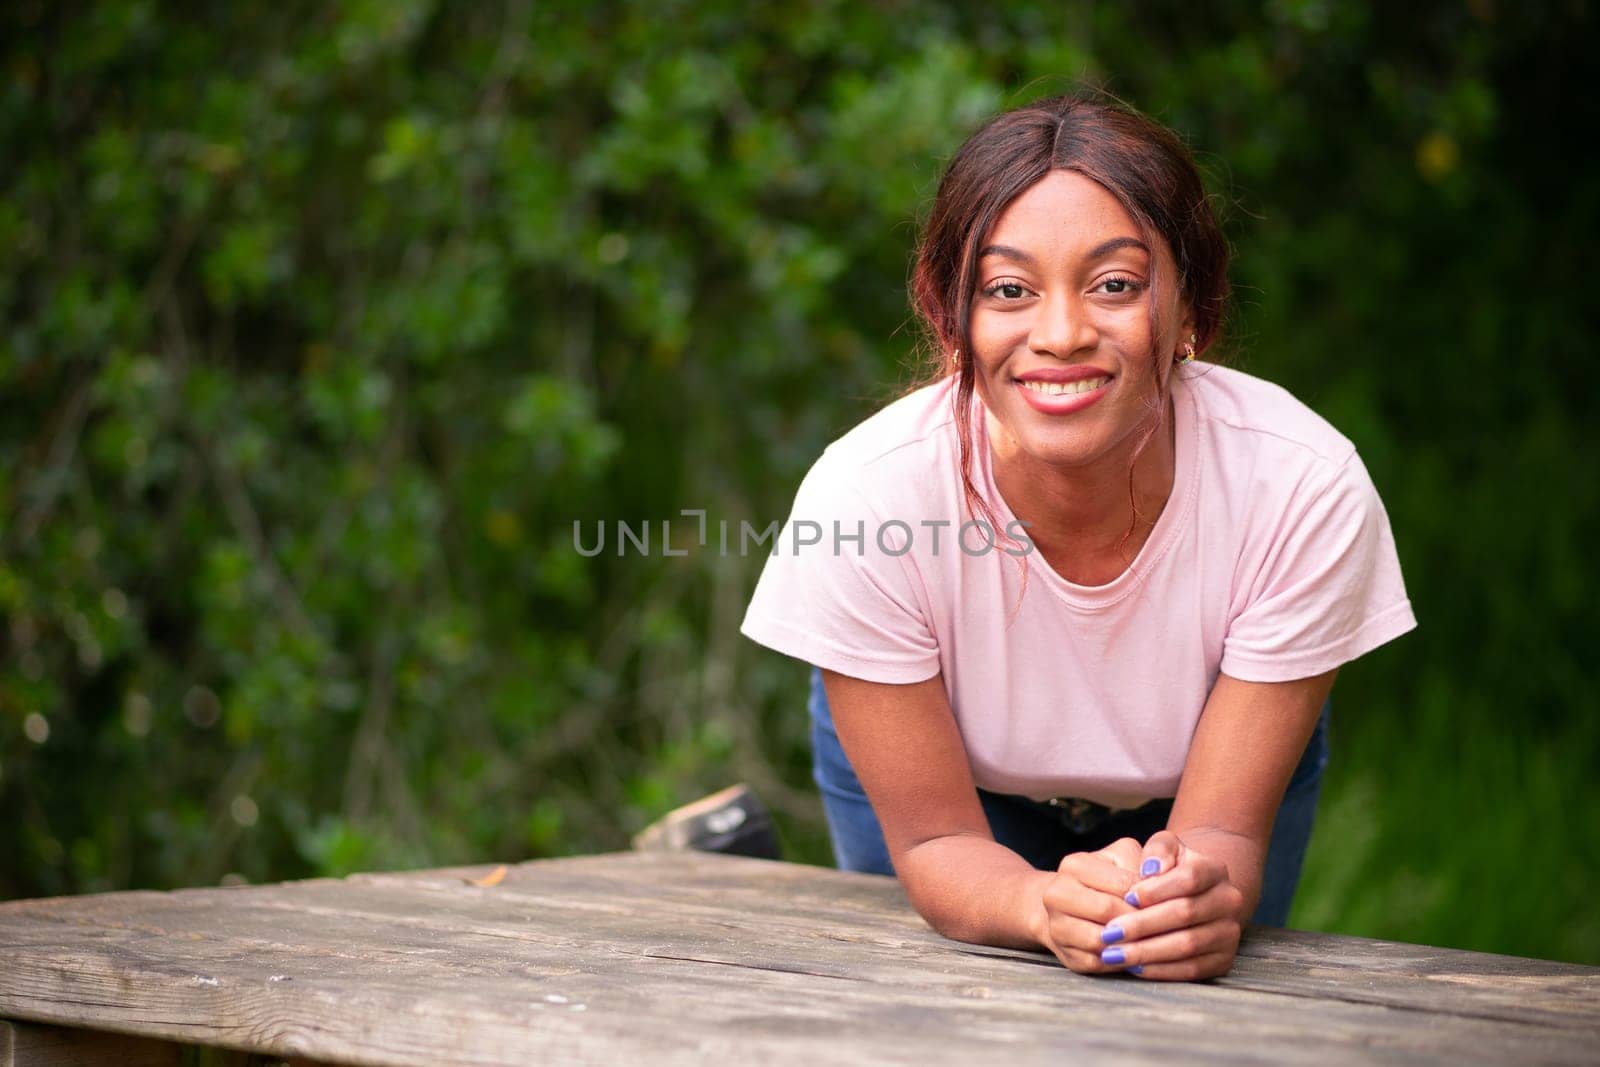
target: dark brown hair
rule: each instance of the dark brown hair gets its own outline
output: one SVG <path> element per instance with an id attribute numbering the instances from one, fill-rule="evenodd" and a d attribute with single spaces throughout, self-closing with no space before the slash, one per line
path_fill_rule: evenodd
<path id="1" fill-rule="evenodd" d="M 929 379 L 957 376 L 955 400 L 964 486 L 969 505 L 993 522 L 991 511 L 976 492 L 970 469 L 971 435 L 969 414 L 975 386 L 975 371 L 968 331 L 980 249 L 985 238 L 1009 204 L 1053 169 L 1071 170 L 1100 184 L 1123 205 L 1152 249 L 1157 237 L 1173 255 L 1181 299 L 1193 320 L 1197 352 L 1206 352 L 1219 337 L 1228 299 L 1228 249 L 1191 155 L 1173 132 L 1119 103 L 1080 94 L 1042 100 L 995 117 L 970 137 L 947 166 L 919 246 L 911 284 L 912 305 L 927 330 L 932 349 Z M 1170 375 L 1157 372 L 1155 403 L 1163 414 Z M 1151 280 L 1151 317 L 1162 303 L 1157 295 L 1167 283 L 1157 272 Z"/>

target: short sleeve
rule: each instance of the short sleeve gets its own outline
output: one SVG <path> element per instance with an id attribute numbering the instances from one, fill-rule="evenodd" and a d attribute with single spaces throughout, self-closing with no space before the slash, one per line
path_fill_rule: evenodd
<path id="1" fill-rule="evenodd" d="M 903 684 L 925 680 L 939 672 L 938 645 L 929 622 L 925 587 L 894 523 L 881 523 L 863 493 L 826 453 L 802 482 L 791 515 L 776 537 L 740 629 L 758 643 L 816 666 L 868 681 Z"/>
<path id="2" fill-rule="evenodd" d="M 1287 681 L 1314 676 L 1342 665 L 1414 628 L 1416 624 L 1404 587 L 1391 529 L 1383 505 L 1363 464 L 1353 452 L 1343 464 L 1321 467 L 1321 477 L 1307 476 L 1294 489 L 1277 513 L 1258 524 L 1265 532 L 1251 554 L 1257 565 L 1238 577 L 1244 592 L 1234 603 L 1243 605 L 1229 624 L 1220 670 L 1240 680 L 1266 682 Z"/>

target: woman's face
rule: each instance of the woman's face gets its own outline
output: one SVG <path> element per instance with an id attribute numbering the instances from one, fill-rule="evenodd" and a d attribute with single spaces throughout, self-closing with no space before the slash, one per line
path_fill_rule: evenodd
<path id="1" fill-rule="evenodd" d="M 1144 431 L 1158 414 L 1151 407 L 1157 373 L 1164 374 L 1187 323 L 1181 322 L 1170 250 L 1147 247 L 1128 212 L 1103 186 L 1075 172 L 1054 169 L 1007 206 L 980 250 L 977 291 L 972 302 L 969 330 L 978 391 L 991 415 L 991 437 L 999 460 L 1074 469 L 1112 463 L 1125 472 Z M 1159 269 L 1165 296 L 1155 320 L 1161 336 L 1152 338 L 1151 281 Z"/>

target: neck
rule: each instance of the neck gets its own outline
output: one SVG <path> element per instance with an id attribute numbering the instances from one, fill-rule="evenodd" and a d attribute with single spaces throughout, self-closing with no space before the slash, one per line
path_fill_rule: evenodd
<path id="1" fill-rule="evenodd" d="M 1088 585 L 1106 584 L 1122 573 L 1141 550 L 1170 496 L 1175 474 L 1174 417 L 1170 399 L 1164 417 L 1140 448 L 1144 433 L 1135 433 L 1112 454 L 1086 466 L 1053 465 L 1028 455 L 1008 442 L 991 416 L 986 421 L 996 485 L 1014 515 L 1028 525 L 1028 535 L 1048 563 L 1066 580 Z"/>

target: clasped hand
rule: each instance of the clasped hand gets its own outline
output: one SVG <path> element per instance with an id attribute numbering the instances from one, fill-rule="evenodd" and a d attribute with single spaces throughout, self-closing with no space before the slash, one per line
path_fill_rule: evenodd
<path id="1" fill-rule="evenodd" d="M 1148 979 L 1193 980 L 1226 974 L 1236 954 L 1244 918 L 1244 894 L 1231 882 L 1224 862 L 1187 846 L 1171 831 L 1160 831 L 1143 846 L 1127 837 L 1097 852 L 1072 853 L 1065 858 L 1043 894 L 1044 913 L 1042 942 L 1072 971 L 1089 974 L 1125 971 Z"/>

